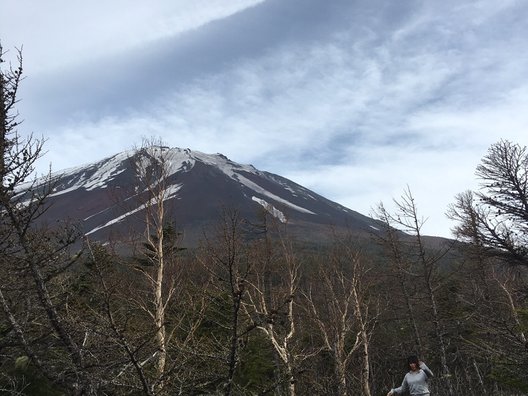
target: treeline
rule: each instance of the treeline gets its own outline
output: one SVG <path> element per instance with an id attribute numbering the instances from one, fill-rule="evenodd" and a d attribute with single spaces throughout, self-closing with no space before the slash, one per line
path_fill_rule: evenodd
<path id="1" fill-rule="evenodd" d="M 0 393 L 19 395 L 383 395 L 402 382 L 407 354 L 418 354 L 436 374 L 431 383 L 433 395 L 520 395 L 528 393 L 526 270 L 528 263 L 528 155 L 525 148 L 504 140 L 492 146 L 476 170 L 483 189 L 458 195 L 449 213 L 455 225 L 457 241 L 441 241 L 421 235 L 423 221 L 410 191 L 405 191 L 392 214 L 381 203 L 375 213 L 383 227 L 368 241 L 346 233 L 336 232 L 332 244 L 302 249 L 287 233 L 287 228 L 264 213 L 257 224 L 248 223 L 234 209 L 221 212 L 215 230 L 205 235 L 199 248 L 184 250 L 165 201 L 170 192 L 166 184 L 168 165 L 162 155 L 154 154 L 157 145 L 148 142 L 141 149 L 151 161 L 137 163 L 136 172 L 144 229 L 123 255 L 123 245 L 98 244 L 81 235 L 74 225 L 63 224 L 46 227 L 39 222 L 52 186 L 18 192 L 21 185 L 32 180 L 33 165 L 42 153 L 43 141 L 30 137 L 24 140 L 17 132 L 16 97 L 22 73 L 22 60 L 16 68 L 2 67 L 0 74 L 1 121 L 0 174 Z"/>

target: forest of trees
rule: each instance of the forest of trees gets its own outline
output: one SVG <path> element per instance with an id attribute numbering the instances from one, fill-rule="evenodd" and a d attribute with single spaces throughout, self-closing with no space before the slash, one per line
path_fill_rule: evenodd
<path id="1" fill-rule="evenodd" d="M 92 241 L 80 234 L 75 224 L 43 225 L 37 221 L 46 209 L 46 199 L 52 188 L 27 189 L 25 194 L 16 193 L 22 184 L 32 185 L 34 162 L 42 155 L 44 141 L 18 133 L 17 94 L 22 75 L 22 53 L 16 66 L 3 64 L 0 46 L 0 394 L 13 395 L 381 395 L 401 383 L 406 370 L 406 356 L 416 353 L 435 373 L 429 387 L 437 396 L 528 395 L 528 278 L 528 149 L 504 139 L 491 146 L 475 172 L 482 188 L 457 195 L 447 215 L 452 219 L 456 239 L 442 241 L 422 235 L 423 218 L 409 189 L 397 200 L 394 214 L 379 204 L 374 213 L 386 229 L 367 240 L 336 231 L 333 244 L 303 247 L 289 236 L 286 227 L 264 213 L 258 225 L 246 222 L 234 208 L 220 212 L 215 232 L 205 236 L 199 248 L 185 249 L 180 243 L 180 232 L 164 203 L 167 192 L 164 159 L 136 166 L 138 197 L 143 204 L 144 231 L 126 251 Z M 153 146 L 147 142 L 140 150 L 149 151 Z"/>

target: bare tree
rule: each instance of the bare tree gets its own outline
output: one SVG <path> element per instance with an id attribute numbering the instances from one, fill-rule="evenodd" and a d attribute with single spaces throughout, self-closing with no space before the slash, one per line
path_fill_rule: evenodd
<path id="1" fill-rule="evenodd" d="M 254 276 L 250 280 L 247 303 L 244 304 L 245 311 L 249 316 L 254 324 L 268 339 L 284 368 L 288 394 L 292 396 L 296 395 L 296 371 L 300 362 L 311 354 L 299 347 L 297 326 L 298 319 L 296 315 L 298 292 L 300 277 L 300 263 L 296 255 L 290 238 L 285 235 L 285 229 L 274 220 L 268 221 L 266 216 L 262 241 L 254 246 L 256 255 Z M 280 377 L 276 385 L 280 386 L 283 381 Z"/>
<path id="2" fill-rule="evenodd" d="M 0 262 L 4 279 L 13 282 L 0 284 L 0 302 L 6 318 L 20 346 L 31 362 L 50 380 L 70 390 L 71 394 L 94 394 L 100 385 L 100 378 L 91 374 L 82 342 L 83 332 L 67 321 L 63 302 L 69 277 L 66 271 L 77 262 L 80 255 L 71 253 L 70 248 L 78 236 L 74 229 L 67 227 L 54 231 L 46 230 L 36 224 L 46 207 L 45 202 L 50 192 L 50 185 L 45 183 L 36 184 L 31 178 L 35 163 L 42 153 L 43 141 L 34 139 L 31 135 L 26 138 L 21 137 L 16 129 L 19 125 L 15 108 L 19 86 L 22 79 L 22 53 L 18 51 L 18 67 L 3 68 L 4 53 L 0 47 L 0 206 Z M 60 357 L 59 363 L 50 361 L 50 356 Z M 24 193 L 17 190 L 24 185 Z"/>
<path id="3" fill-rule="evenodd" d="M 235 375 L 239 367 L 241 350 L 247 342 L 247 338 L 255 326 L 247 320 L 243 310 L 243 305 L 247 295 L 248 282 L 252 269 L 251 253 L 247 243 L 245 243 L 244 222 L 239 213 L 235 210 L 224 209 L 214 235 L 207 236 L 201 253 L 197 259 L 211 276 L 211 281 L 207 291 L 210 301 L 209 311 L 211 316 L 209 320 L 213 320 L 215 329 L 212 338 L 208 344 L 203 346 L 203 354 L 209 356 L 212 367 L 208 367 L 212 371 L 218 366 L 218 374 L 211 373 L 211 384 L 220 380 L 218 391 L 227 396 L 236 393 Z"/>
<path id="4" fill-rule="evenodd" d="M 399 286 L 398 290 L 403 296 L 405 309 L 409 324 L 412 329 L 418 354 L 422 354 L 424 348 L 418 321 L 416 315 L 416 308 L 413 299 L 413 281 L 415 277 L 412 271 L 412 261 L 405 252 L 404 247 L 405 245 L 402 240 L 402 232 L 395 228 L 399 225 L 396 217 L 396 219 L 387 211 L 381 202 L 376 209 L 374 215 L 381 221 L 384 226 L 383 233 L 376 235 L 376 239 L 381 245 L 385 251 L 385 255 L 389 258 L 390 269 L 396 278 Z"/>
<path id="5" fill-rule="evenodd" d="M 165 380 L 167 357 L 167 345 L 169 341 L 166 326 L 166 311 L 175 292 L 174 281 L 167 274 L 167 260 L 175 258 L 170 256 L 170 252 L 166 252 L 167 247 L 165 239 L 168 225 L 168 221 L 165 205 L 170 193 L 167 179 L 170 174 L 171 167 L 168 159 L 164 154 L 161 144 L 147 142 L 139 151 L 139 155 L 134 163 L 138 180 L 139 194 L 143 201 L 145 217 L 145 246 L 148 253 L 143 256 L 153 271 L 148 271 L 140 266 L 136 267 L 145 277 L 150 286 L 152 294 L 152 308 L 146 305 L 142 306 L 154 321 L 157 348 L 156 367 L 160 388 Z"/>
<path id="6" fill-rule="evenodd" d="M 481 181 L 481 189 L 476 192 L 468 191 L 458 194 L 455 202 L 448 211 L 448 216 L 457 222 L 453 232 L 464 242 L 464 251 L 468 260 L 473 293 L 463 293 L 464 298 L 463 302 L 471 307 L 473 313 L 467 319 L 477 330 L 478 337 L 462 336 L 464 342 L 474 357 L 474 367 L 477 372 L 491 372 L 488 376 L 495 378 L 494 386 L 517 383 L 520 389 L 528 382 L 520 368 L 528 358 L 526 351 L 526 322 L 522 314 L 527 308 L 523 297 L 526 287 L 528 212 L 527 199 L 528 155 L 526 148 L 507 141 L 500 141 L 490 147 L 488 153 L 477 168 L 477 175 Z M 485 384 L 485 378 L 479 381 L 481 389 Z"/>
<path id="7" fill-rule="evenodd" d="M 528 148 L 502 140 L 488 148 L 488 153 L 482 160 L 476 171 L 476 175 L 481 181 L 480 190 L 474 193 L 468 192 L 458 195 L 455 203 L 451 208 L 448 215 L 459 223 L 454 229 L 455 233 L 465 241 L 476 242 L 486 249 L 486 254 L 501 258 L 512 265 L 528 266 Z"/>
<path id="8" fill-rule="evenodd" d="M 447 343 L 438 300 L 438 293 L 449 277 L 449 273 L 446 269 L 442 275 L 439 271 L 440 263 L 450 249 L 450 245 L 433 253 L 427 248 L 421 231 L 425 220 L 419 216 L 415 200 L 409 188 L 406 189 L 400 201 L 394 200 L 397 208 L 396 214 L 387 217 L 390 221 L 389 226 L 395 225 L 410 235 L 404 243 L 407 259 L 413 262 L 413 275 L 416 280 L 420 280 L 422 287 L 422 292 L 428 302 L 429 313 L 433 327 L 433 332 L 438 350 L 444 386 L 450 396 L 455 394 L 451 378 L 451 371 L 448 364 Z"/>
<path id="9" fill-rule="evenodd" d="M 350 241 L 340 241 L 334 250 L 328 260 L 321 260 L 318 271 L 320 279 L 310 287 L 305 294 L 308 310 L 317 327 L 322 338 L 325 349 L 330 352 L 333 360 L 338 391 L 339 395 L 349 395 L 350 387 L 347 374 L 352 358 L 358 354 L 362 366 L 359 374 L 361 391 L 357 390 L 353 392 L 371 396 L 370 371 L 370 339 L 376 322 L 377 314 L 372 314 L 368 294 L 368 289 L 366 281 L 366 268 L 359 252 L 351 248 Z"/>
<path id="10" fill-rule="evenodd" d="M 118 292 L 107 286 L 109 281 L 103 276 L 99 276 L 99 285 L 108 302 L 102 306 L 105 315 L 104 322 L 107 329 L 113 336 L 116 343 L 120 345 L 126 356 L 128 374 L 135 372 L 135 381 L 140 384 L 145 394 L 174 394 L 177 384 L 182 385 L 186 378 L 184 364 L 186 360 L 183 351 L 191 342 L 203 313 L 196 315 L 196 320 L 190 318 L 192 309 L 184 306 L 194 299 L 187 293 L 192 287 L 191 281 L 185 283 L 185 272 L 181 264 L 180 252 L 184 250 L 180 245 L 180 234 L 176 229 L 172 209 L 169 205 L 179 187 L 172 184 L 171 176 L 174 172 L 170 150 L 159 140 L 152 139 L 143 141 L 142 147 L 138 148 L 130 158 L 130 162 L 135 172 L 136 181 L 134 185 L 133 198 L 127 198 L 127 204 L 134 205 L 130 212 L 131 229 L 136 230 L 142 227 L 141 238 L 134 234 L 132 239 L 135 257 L 131 259 L 125 259 L 123 265 L 134 269 L 139 278 L 130 277 L 131 287 L 136 287 L 139 292 L 131 293 L 124 287 Z M 137 309 L 143 316 L 139 324 L 144 327 L 143 335 L 130 331 L 127 319 L 116 316 L 115 312 L 120 309 L 132 310 Z M 202 301 L 190 305 L 199 311 L 203 309 Z"/>

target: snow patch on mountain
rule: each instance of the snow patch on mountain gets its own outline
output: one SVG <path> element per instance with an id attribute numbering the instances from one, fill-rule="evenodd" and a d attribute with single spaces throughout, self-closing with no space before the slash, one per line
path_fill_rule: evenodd
<path id="1" fill-rule="evenodd" d="M 315 215 L 315 213 L 309 210 L 294 204 L 264 189 L 255 183 L 241 175 L 238 175 L 240 182 L 244 185 L 256 192 L 266 196 L 274 200 L 275 201 L 280 203 L 302 213 L 313 214 Z"/>
<path id="2" fill-rule="evenodd" d="M 143 206 L 137 208 L 118 217 L 109 221 L 104 224 L 100 226 L 96 227 L 85 234 L 85 235 L 89 235 L 114 224 L 118 223 L 122 221 L 127 217 L 145 208 L 145 205 L 141 205 Z"/>
<path id="3" fill-rule="evenodd" d="M 263 206 L 265 210 L 273 216 L 278 219 L 283 223 L 286 223 L 287 220 L 285 215 L 282 212 L 266 201 L 257 197 L 253 196 L 252 195 L 252 200 Z"/>
<path id="4" fill-rule="evenodd" d="M 85 234 L 88 235 L 107 227 L 120 222 L 129 216 L 147 208 L 149 205 L 148 203 L 144 203 L 138 207 L 116 218 L 109 221 L 104 224 L 93 229 Z M 167 200 L 173 197 L 177 196 L 178 191 L 182 188 L 182 184 L 178 184 L 173 186 L 169 186 L 164 192 L 164 200 Z M 85 221 L 88 219 L 86 217 Z"/>
<path id="5" fill-rule="evenodd" d="M 56 172 L 51 174 L 51 182 L 66 181 L 66 185 L 62 184 L 57 184 L 52 191 L 51 196 L 57 196 L 82 187 L 88 191 L 107 187 L 108 183 L 115 179 L 115 177 L 125 171 L 125 167 L 118 166 L 130 157 L 130 152 L 126 151 L 102 160 L 97 163 L 84 166 L 76 167 L 67 169 L 61 172 Z"/>
<path id="6" fill-rule="evenodd" d="M 288 183 L 284 180 L 279 177 L 275 177 L 277 176 L 270 173 L 266 172 L 265 173 L 268 178 L 279 184 L 286 190 L 292 193 L 292 195 L 298 197 L 300 191 L 302 195 L 307 196 L 306 192 L 302 191 L 302 188 L 299 192 L 299 188 L 295 188 L 295 189 Z"/>
<path id="7" fill-rule="evenodd" d="M 169 199 L 175 197 L 177 197 L 178 194 L 177 194 L 182 187 L 184 185 L 182 183 L 178 184 L 172 185 L 167 188 L 165 192 L 165 199 Z"/>
<path id="8" fill-rule="evenodd" d="M 307 209 L 294 204 L 268 191 L 244 176 L 241 172 L 245 172 L 257 175 L 265 175 L 265 173 L 259 171 L 251 165 L 242 165 L 233 162 L 226 157 L 220 154 L 212 155 L 194 151 L 192 153 L 194 158 L 206 164 L 215 166 L 216 167 L 229 177 L 255 192 L 268 197 L 275 201 L 302 213 L 305 213 L 315 215 L 315 213 Z M 273 178 L 274 181 L 280 184 L 295 195 L 296 192 L 289 186 L 282 182 L 280 182 Z"/>
<path id="9" fill-rule="evenodd" d="M 251 165 L 244 165 L 233 162 L 223 155 L 221 154 L 207 154 L 197 151 L 191 151 L 193 157 L 199 160 L 205 164 L 212 165 L 223 171 L 227 176 L 233 177 L 237 172 L 235 171 L 245 171 L 250 173 L 259 174 L 259 172 Z"/>
<path id="10" fill-rule="evenodd" d="M 168 177 L 182 171 L 187 171 L 193 168 L 196 160 L 191 155 L 191 151 L 187 149 L 184 150 L 177 148 L 172 149 L 167 147 L 149 147 L 138 153 L 139 157 L 135 156 L 134 160 L 140 175 L 146 175 L 150 166 L 154 165 L 153 161 L 157 161 L 158 163 L 163 169 L 164 176 Z"/>

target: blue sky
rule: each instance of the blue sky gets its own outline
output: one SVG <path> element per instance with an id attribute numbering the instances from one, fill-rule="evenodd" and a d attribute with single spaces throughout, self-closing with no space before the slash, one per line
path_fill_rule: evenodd
<path id="1" fill-rule="evenodd" d="M 382 200 L 387 207 L 409 186 L 426 221 L 424 231 L 429 234 L 449 236 L 450 221 L 444 215 L 455 194 L 478 186 L 473 172 L 490 145 L 503 138 L 528 146 L 528 2 L 511 0 L 454 1 L 308 0 L 188 0 L 155 1 L 125 0 L 77 2 L 62 0 L 1 0 L 0 39 L 5 50 L 23 46 L 26 79 L 21 87 L 19 109 L 24 121 L 20 132 L 45 136 L 47 154 L 39 164 L 39 172 L 46 172 L 50 163 L 54 171 L 98 160 L 140 144 L 143 137 L 159 137 L 171 146 L 224 154 L 232 160 L 285 176 L 337 202 L 367 215 Z"/>

